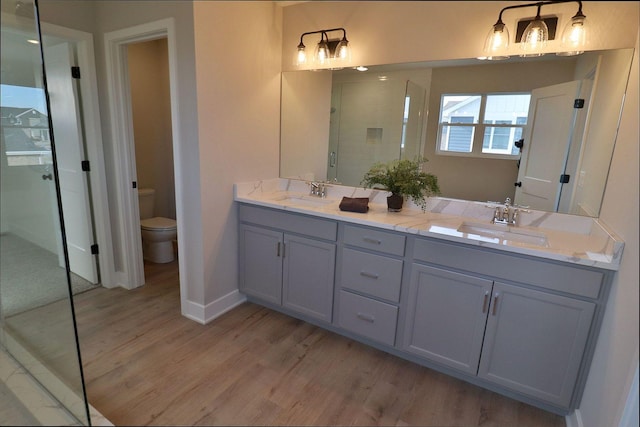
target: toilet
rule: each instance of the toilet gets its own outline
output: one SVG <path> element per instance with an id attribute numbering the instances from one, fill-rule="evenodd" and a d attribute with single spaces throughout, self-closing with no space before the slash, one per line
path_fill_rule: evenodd
<path id="1" fill-rule="evenodd" d="M 174 241 L 177 237 L 177 222 L 173 219 L 154 216 L 154 208 L 155 190 L 148 188 L 140 188 L 138 192 L 143 251 L 143 258 L 148 261 L 155 263 L 168 263 L 174 261 L 175 257 L 174 248 Z"/>

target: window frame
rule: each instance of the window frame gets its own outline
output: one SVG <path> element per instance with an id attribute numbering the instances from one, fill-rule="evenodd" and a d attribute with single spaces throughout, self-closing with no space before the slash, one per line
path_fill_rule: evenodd
<path id="1" fill-rule="evenodd" d="M 514 122 L 509 124 L 491 123 L 485 123 L 485 116 L 488 97 L 499 95 L 531 95 L 531 92 L 523 91 L 517 91 L 515 92 L 498 92 L 476 93 L 453 93 L 449 92 L 440 94 L 440 108 L 438 114 L 438 126 L 436 144 L 436 155 L 480 158 L 503 159 L 516 160 L 520 158 L 520 153 L 513 154 L 509 154 L 490 152 L 482 152 L 483 148 L 484 136 L 487 129 L 494 128 L 503 128 L 514 129 L 514 131 L 509 132 L 510 136 L 510 144 L 514 143 L 512 135 L 517 128 L 521 129 L 522 135 L 524 135 L 525 129 L 529 120 L 527 111 L 527 116 L 517 116 Z M 442 115 L 444 98 L 448 96 L 475 96 L 480 97 L 480 104 L 477 123 L 442 122 Z M 464 127 L 472 128 L 471 151 L 467 152 L 445 150 L 441 149 L 441 141 L 445 127 L 451 127 L 449 126 Z M 526 124 L 518 124 L 518 118 L 526 117 Z"/>

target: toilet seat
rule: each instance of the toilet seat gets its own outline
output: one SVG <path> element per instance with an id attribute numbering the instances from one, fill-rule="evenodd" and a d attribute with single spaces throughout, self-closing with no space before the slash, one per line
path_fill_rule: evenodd
<path id="1" fill-rule="evenodd" d="M 167 231 L 172 230 L 177 230 L 177 225 L 176 220 L 168 218 L 160 217 L 154 217 L 152 218 L 144 219 L 140 221 L 141 229 L 150 231 L 157 230 Z"/>

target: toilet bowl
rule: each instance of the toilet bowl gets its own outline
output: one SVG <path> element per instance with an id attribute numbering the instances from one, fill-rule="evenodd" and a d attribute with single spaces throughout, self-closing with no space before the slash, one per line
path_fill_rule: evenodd
<path id="1" fill-rule="evenodd" d="M 156 263 L 167 263 L 175 260 L 173 241 L 177 238 L 177 228 L 176 221 L 172 219 L 161 217 L 155 217 L 147 219 L 141 220 L 141 228 L 143 248 L 143 256 L 145 260 Z"/>
<path id="2" fill-rule="evenodd" d="M 138 194 L 139 199 L 141 232 L 142 236 L 143 258 L 148 261 L 155 263 L 168 263 L 174 261 L 175 257 L 174 245 L 174 241 L 177 237 L 177 222 L 173 219 L 153 216 L 155 190 L 151 189 L 139 189 Z"/>

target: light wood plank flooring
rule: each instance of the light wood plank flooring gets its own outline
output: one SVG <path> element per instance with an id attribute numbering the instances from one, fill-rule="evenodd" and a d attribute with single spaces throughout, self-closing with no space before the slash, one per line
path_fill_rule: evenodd
<path id="1" fill-rule="evenodd" d="M 178 273 L 176 263 L 146 266 L 147 285 L 132 291 L 97 289 L 75 296 L 75 303 L 88 398 L 92 405 L 116 425 L 408 425 L 431 426 L 565 426 L 564 418 L 512 400 L 414 364 L 303 322 L 251 303 L 246 303 L 204 326 L 182 317 L 180 313 Z"/>

